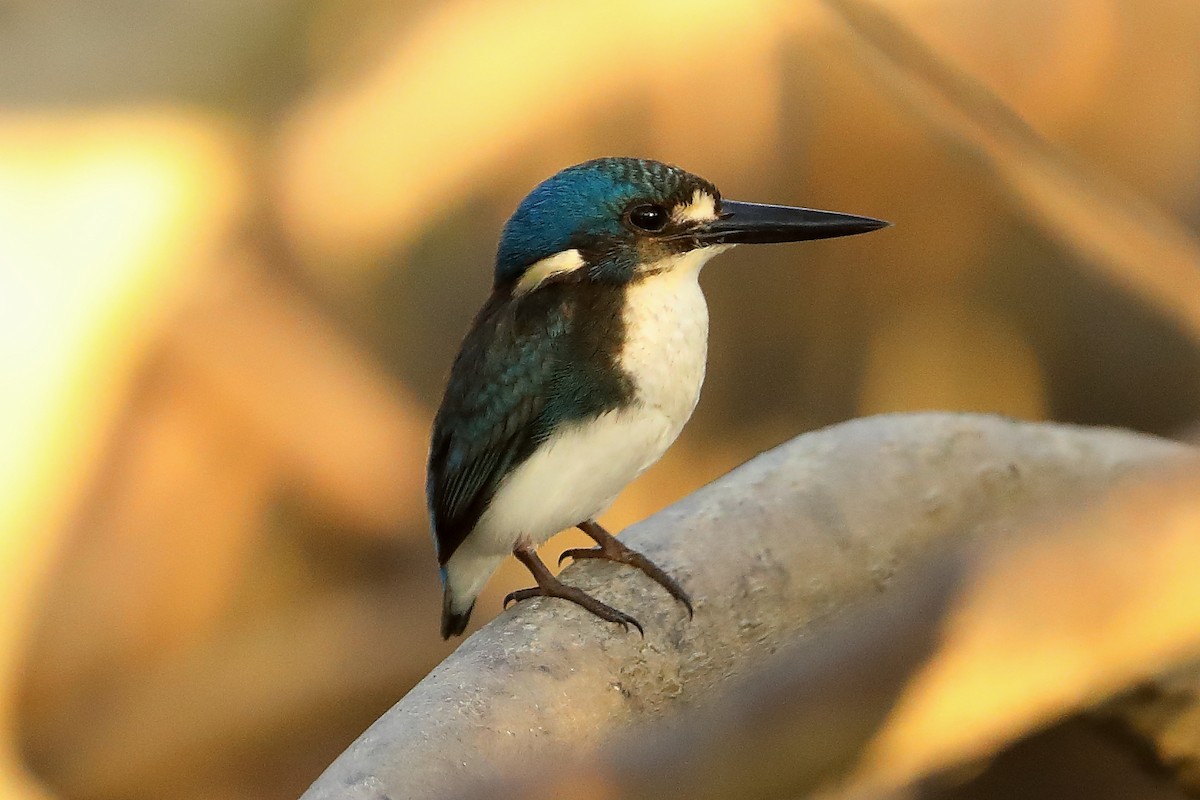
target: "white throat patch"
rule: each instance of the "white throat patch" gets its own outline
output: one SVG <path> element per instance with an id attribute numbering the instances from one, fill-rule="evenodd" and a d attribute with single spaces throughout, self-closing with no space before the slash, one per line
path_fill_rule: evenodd
<path id="1" fill-rule="evenodd" d="M 707 262 L 713 257 L 734 247 L 732 244 L 718 244 L 694 249 L 653 262 L 640 265 L 637 270 L 645 275 L 671 274 L 678 277 L 687 276 L 696 276 Z"/>
<path id="2" fill-rule="evenodd" d="M 527 268 L 517 283 L 514 291 L 518 295 L 524 295 L 536 289 L 550 278 L 556 275 L 575 271 L 583 267 L 585 263 L 578 249 L 568 249 L 542 259 Z"/>

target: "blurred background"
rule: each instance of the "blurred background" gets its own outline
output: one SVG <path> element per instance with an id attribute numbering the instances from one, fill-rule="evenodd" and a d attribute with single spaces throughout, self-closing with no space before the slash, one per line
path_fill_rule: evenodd
<path id="1" fill-rule="evenodd" d="M 886 218 L 896 227 L 870 237 L 732 252 L 705 270 L 712 325 L 709 379 L 693 422 L 665 458 L 624 494 L 605 521 L 613 529 L 645 517 L 783 439 L 861 414 L 922 409 L 974 410 L 1179 435 L 1195 423 L 1200 402 L 1200 6 L 1191 0 L 880 0 L 875 3 L 670 0 L 581 4 L 544 0 L 3 0 L 0 4 L 0 798 L 295 798 L 352 739 L 454 647 L 438 638 L 440 593 L 422 499 L 427 431 L 459 339 L 489 289 L 495 242 L 504 219 L 531 186 L 563 166 L 600 155 L 639 155 L 670 161 L 713 180 L 729 198 L 813 206 Z M 528 582 L 519 566 L 508 565 L 478 602 L 473 628 L 497 613 L 504 593 Z M 546 552 L 577 543 L 565 533 Z"/>

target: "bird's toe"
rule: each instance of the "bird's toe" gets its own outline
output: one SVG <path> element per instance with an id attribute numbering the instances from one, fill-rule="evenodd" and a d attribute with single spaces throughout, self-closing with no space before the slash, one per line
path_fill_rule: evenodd
<path id="1" fill-rule="evenodd" d="M 502 609 L 506 609 L 512 603 L 538 596 L 542 596 L 541 588 L 535 587 L 512 591 L 505 597 L 502 604 Z"/>
<path id="2" fill-rule="evenodd" d="M 580 560 L 592 558 L 604 558 L 605 555 L 601 548 L 574 548 L 563 551 L 558 558 L 558 563 L 561 567 L 562 562 L 568 557 L 576 560 Z"/>

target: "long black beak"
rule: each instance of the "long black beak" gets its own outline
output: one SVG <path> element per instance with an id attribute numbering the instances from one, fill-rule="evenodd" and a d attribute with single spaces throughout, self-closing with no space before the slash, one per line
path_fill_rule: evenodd
<path id="1" fill-rule="evenodd" d="M 690 236 L 707 244 L 780 243 L 847 236 L 873 231 L 891 224 L 885 221 L 867 217 L 813 209 L 722 200 L 719 218 L 690 231 Z"/>

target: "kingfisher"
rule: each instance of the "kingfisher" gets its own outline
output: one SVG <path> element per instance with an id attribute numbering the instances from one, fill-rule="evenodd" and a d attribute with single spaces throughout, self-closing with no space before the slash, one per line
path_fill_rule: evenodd
<path id="1" fill-rule="evenodd" d="M 604 620 L 644 631 L 633 617 L 558 579 L 540 559 L 535 549 L 557 532 L 576 526 L 596 543 L 595 547 L 566 550 L 558 559 L 602 559 L 637 568 L 693 612 L 691 599 L 678 582 L 641 553 L 623 544 L 596 521 L 626 486 L 660 458 L 677 437 L 696 407 L 706 369 L 709 311 L 697 279 L 706 261 L 738 244 L 791 242 L 861 234 L 889 225 L 875 218 L 812 209 L 725 200 L 712 183 L 680 168 L 652 160 L 610 157 L 592 160 L 563 169 L 534 188 L 504 226 L 497 251 L 492 292 L 473 321 L 454 362 L 433 427 L 427 474 L 427 497 L 443 588 L 442 637 L 462 635 L 479 592 L 510 552 L 531 572 L 537 586 L 509 593 L 502 605 L 541 595 L 574 602 Z"/>

